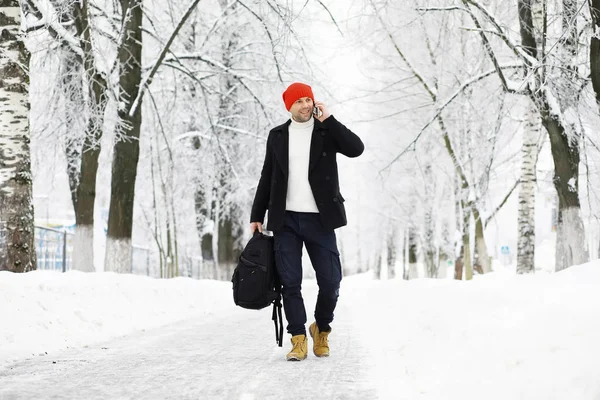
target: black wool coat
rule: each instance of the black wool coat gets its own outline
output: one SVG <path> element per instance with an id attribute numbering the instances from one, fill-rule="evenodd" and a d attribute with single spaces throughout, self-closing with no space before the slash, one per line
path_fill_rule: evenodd
<path id="1" fill-rule="evenodd" d="M 348 157 L 357 157 L 363 153 L 364 145 L 360 138 L 330 115 L 323 123 L 315 119 L 311 140 L 308 178 L 324 227 L 331 230 L 347 224 L 344 199 L 340 192 L 336 154 L 340 153 Z M 268 210 L 268 219 L 266 229 L 276 231 L 282 228 L 285 214 L 288 181 L 289 139 L 289 127 L 291 120 L 271 130 L 268 136 L 264 163 L 255 196 L 251 212 L 251 222 L 263 222 L 266 211 Z"/>

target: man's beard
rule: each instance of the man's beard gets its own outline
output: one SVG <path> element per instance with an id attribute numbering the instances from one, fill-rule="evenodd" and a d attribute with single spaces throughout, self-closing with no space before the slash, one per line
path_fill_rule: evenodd
<path id="1" fill-rule="evenodd" d="M 308 122 L 312 116 L 310 113 L 309 113 L 307 117 L 305 117 L 301 114 L 296 115 L 298 116 L 293 116 L 293 119 L 297 122 Z"/>

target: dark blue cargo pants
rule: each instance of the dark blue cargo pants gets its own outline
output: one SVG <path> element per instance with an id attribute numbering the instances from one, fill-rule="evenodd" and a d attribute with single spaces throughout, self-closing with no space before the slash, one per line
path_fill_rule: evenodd
<path id="1" fill-rule="evenodd" d="M 307 319 L 304 303 L 301 292 L 302 278 L 302 246 L 305 245 L 315 272 L 319 289 L 314 316 L 320 331 L 329 331 L 329 325 L 333 320 L 334 312 L 339 294 L 339 288 L 342 277 L 340 260 L 334 231 L 325 229 L 322 224 L 318 213 L 310 213 L 286 211 L 283 228 L 274 232 L 275 257 L 277 270 L 283 287 L 282 291 L 285 314 L 288 322 L 287 330 L 291 335 L 306 334 L 305 326 Z"/>

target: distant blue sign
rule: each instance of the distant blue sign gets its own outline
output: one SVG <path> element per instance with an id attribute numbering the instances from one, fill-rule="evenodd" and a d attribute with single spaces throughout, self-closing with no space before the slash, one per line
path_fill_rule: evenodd
<path id="1" fill-rule="evenodd" d="M 501 254 L 506 255 L 510 254 L 509 246 L 501 246 Z"/>

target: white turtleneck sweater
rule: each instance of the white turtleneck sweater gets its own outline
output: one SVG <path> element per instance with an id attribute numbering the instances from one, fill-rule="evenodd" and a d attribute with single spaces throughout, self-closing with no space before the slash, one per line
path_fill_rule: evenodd
<path id="1" fill-rule="evenodd" d="M 288 180 L 286 202 L 286 210 L 301 212 L 310 212 L 319 213 L 308 179 L 308 175 L 310 152 L 311 139 L 315 120 L 311 117 L 309 121 L 303 123 L 297 122 L 292 119 L 289 128 L 289 153 Z"/>

